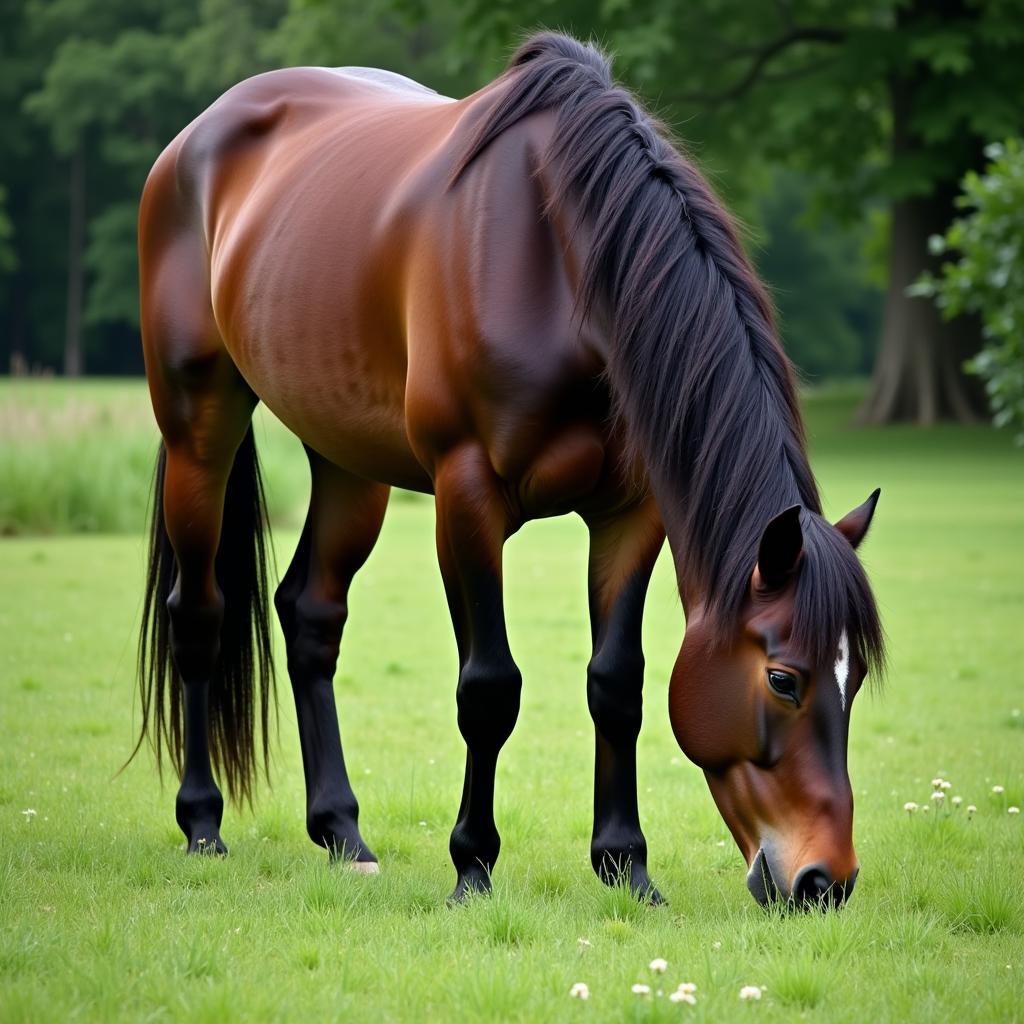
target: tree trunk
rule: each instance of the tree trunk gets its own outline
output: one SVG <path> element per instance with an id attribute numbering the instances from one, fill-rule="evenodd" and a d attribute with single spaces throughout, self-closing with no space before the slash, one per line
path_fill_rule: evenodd
<path id="1" fill-rule="evenodd" d="M 942 420 L 975 422 L 984 416 L 984 395 L 978 380 L 964 376 L 963 362 L 977 351 L 981 338 L 978 322 L 972 317 L 961 317 L 949 322 L 943 320 L 931 298 L 907 296 L 906 290 L 927 270 L 937 272 L 937 260 L 928 253 L 928 237 L 944 232 L 955 213 L 951 202 L 943 189 L 938 196 L 900 200 L 891 209 L 889 276 L 881 339 L 870 392 L 858 415 L 858 422 L 870 424 L 905 422 L 929 425 Z"/>
<path id="2" fill-rule="evenodd" d="M 80 144 L 72 155 L 70 164 L 69 193 L 68 265 L 66 295 L 66 324 L 64 354 L 64 374 L 70 377 L 80 376 L 84 371 L 84 361 L 82 345 L 82 322 L 84 283 L 85 204 L 85 172 L 84 145 Z"/>
<path id="3" fill-rule="evenodd" d="M 870 391 L 856 418 L 863 424 L 910 422 L 926 425 L 942 420 L 973 422 L 985 415 L 984 392 L 977 379 L 965 376 L 963 362 L 978 351 L 982 339 L 978 319 L 967 316 L 944 322 L 931 298 L 907 296 L 907 289 L 926 271 L 937 274 L 941 260 L 929 254 L 928 241 L 933 234 L 943 234 L 957 213 L 954 204 L 962 174 L 982 160 L 982 146 L 978 140 L 970 140 L 957 151 L 950 180 L 935 182 L 929 194 L 906 197 L 894 202 L 890 210 L 889 279 L 880 343 Z M 889 79 L 889 91 L 892 121 L 891 153 L 894 165 L 927 155 L 928 144 L 914 132 L 913 119 L 921 87 L 927 83 L 930 72 L 920 63 Z M 963 0 L 912 0 L 896 10 L 897 27 L 905 32 L 935 15 L 937 9 L 950 18 L 965 18 L 969 9 Z"/>

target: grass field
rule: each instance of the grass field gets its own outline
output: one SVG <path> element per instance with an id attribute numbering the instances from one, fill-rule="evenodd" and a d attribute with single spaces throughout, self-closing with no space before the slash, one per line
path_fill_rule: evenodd
<path id="1" fill-rule="evenodd" d="M 272 790 L 264 788 L 252 814 L 229 808 L 224 821 L 228 859 L 186 859 L 173 817 L 174 785 L 160 789 L 152 763 L 143 757 L 117 775 L 134 737 L 132 662 L 144 571 L 139 535 L 15 536 L 0 546 L 0 1021 L 233 1020 L 816 1021 L 1024 1021 L 1024 817 L 1006 810 L 1024 804 L 1024 708 L 1021 625 L 1024 616 L 1024 463 L 1007 438 L 979 429 L 846 431 L 854 395 L 834 391 L 808 400 L 814 464 L 834 518 L 882 486 L 876 525 L 864 549 L 891 639 L 891 674 L 884 693 L 861 695 L 854 708 L 850 758 L 861 874 L 853 901 L 840 914 L 787 916 L 760 911 L 744 889 L 744 867 L 698 772 L 675 748 L 665 709 L 668 676 L 682 634 L 681 614 L 666 564 L 660 565 L 648 605 L 646 719 L 640 743 L 640 802 L 654 876 L 671 904 L 652 910 L 598 884 L 589 867 L 592 742 L 586 700 L 585 535 L 575 519 L 529 525 L 506 550 L 510 635 L 524 675 L 523 711 L 499 765 L 497 816 L 504 843 L 493 896 L 453 910 L 442 904 L 455 878 L 446 849 L 461 784 L 463 750 L 454 715 L 455 655 L 433 553 L 433 511 L 428 500 L 395 501 L 377 550 L 355 584 L 337 687 L 349 765 L 361 804 L 363 833 L 382 860 L 380 877 L 329 870 L 324 853 L 305 839 L 301 765 L 286 678 Z M 155 440 L 138 384 L 4 385 L 0 391 L 0 506 L 6 531 L 128 530 L 140 524 Z M 301 453 L 265 420 L 258 432 L 279 521 L 278 562 L 288 559 L 305 484 Z M 682 980 L 698 985 L 696 1007 L 630 993 L 638 981 L 669 992 Z M 936 774 L 954 782 L 943 807 L 905 814 L 905 801 L 927 805 Z M 78 508 L 107 509 L 76 519 L 54 473 L 75 472 Z M 759 1003 L 738 1000 L 743 984 L 767 987 Z M 66 507 L 38 524 L 49 493 Z M 568 997 L 578 980 L 591 988 L 587 1003 Z M 654 956 L 669 960 L 664 977 L 648 971 Z M 122 498 L 131 513 L 108 516 Z M 36 495 L 10 493 L 19 480 Z"/>

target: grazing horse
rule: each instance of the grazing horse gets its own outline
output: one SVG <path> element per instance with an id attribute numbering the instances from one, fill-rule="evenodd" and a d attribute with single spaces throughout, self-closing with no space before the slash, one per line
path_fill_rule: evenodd
<path id="1" fill-rule="evenodd" d="M 467 748 L 464 789 L 449 848 L 458 876 L 453 898 L 488 889 L 500 846 L 493 811 L 496 760 L 517 719 L 522 678 L 509 648 L 503 606 L 502 545 L 528 519 L 577 512 L 590 530 L 589 599 L 593 646 L 586 683 L 596 742 L 592 863 L 600 877 L 656 902 L 637 805 L 636 754 L 642 699 L 641 617 L 651 572 L 667 535 L 688 625 L 669 688 L 670 721 L 682 749 L 705 773 L 713 796 L 749 867 L 748 886 L 758 901 L 841 902 L 857 876 L 847 758 L 850 708 L 866 673 L 882 668 L 882 634 L 870 587 L 854 550 L 869 528 L 878 492 L 834 526 L 825 520 L 808 460 L 790 367 L 778 341 L 769 305 L 726 214 L 700 175 L 628 92 L 613 83 L 608 62 L 597 50 L 557 34 L 529 39 L 498 80 L 457 102 L 388 72 L 302 68 L 263 74 L 234 87 L 187 127 L 159 157 L 143 190 L 139 227 L 142 333 L 151 398 L 162 435 L 140 657 L 143 736 L 171 755 L 181 779 L 175 810 L 190 851 L 223 851 L 219 776 L 233 797 L 247 799 L 266 752 L 266 722 L 272 693 L 261 487 L 250 417 L 261 400 L 304 442 L 312 474 L 311 502 L 297 549 L 275 596 L 298 718 L 310 838 L 356 869 L 376 871 L 343 759 L 332 683 L 352 580 L 377 541 L 392 485 L 435 495 L 437 552 L 459 652 L 458 723 Z"/>

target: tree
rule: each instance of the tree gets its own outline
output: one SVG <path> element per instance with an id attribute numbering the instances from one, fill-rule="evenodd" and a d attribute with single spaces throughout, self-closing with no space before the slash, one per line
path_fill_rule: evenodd
<path id="1" fill-rule="evenodd" d="M 985 151 L 991 162 L 982 174 L 968 172 L 956 204 L 962 213 L 943 236 L 933 236 L 930 249 L 942 262 L 940 276 L 925 275 L 915 288 L 917 295 L 934 298 L 944 317 L 951 318 L 967 311 L 980 315 L 984 325 L 985 345 L 971 362 L 969 368 L 984 379 L 996 425 L 1014 427 L 1018 444 L 1024 445 L 1024 142 L 1014 138 L 1003 144 L 991 144 Z"/>
<path id="2" fill-rule="evenodd" d="M 66 323 L 63 365 L 66 376 L 77 376 L 85 370 L 82 334 L 84 319 L 88 200 L 91 160 L 104 165 L 120 177 L 138 178 L 160 150 L 153 122 L 158 109 L 177 94 L 177 75 L 167 58 L 168 44 L 154 29 L 138 27 L 138 14 L 121 11 L 123 22 L 108 22 L 96 9 L 96 0 L 62 0 L 37 12 L 36 28 L 41 36 L 63 34 L 67 22 L 89 25 L 96 37 L 83 37 L 79 28 L 71 35 L 60 39 L 45 70 L 40 87 L 25 99 L 25 110 L 48 129 L 54 151 L 66 161 L 68 180 Z M 109 17 L 111 5 L 102 4 L 104 14 Z"/>
<path id="3" fill-rule="evenodd" d="M 884 203 L 888 211 L 888 290 L 872 389 L 860 415 L 866 422 L 967 420 L 977 413 L 981 396 L 961 371 L 962 360 L 979 342 L 977 326 L 970 318 L 943 323 L 930 304 L 907 294 L 908 287 L 933 265 L 926 240 L 951 222 L 957 181 L 980 162 L 985 141 L 1019 132 L 1023 118 L 1024 64 L 1019 58 L 1024 29 L 1019 0 L 780 0 L 752 5 L 744 0 L 604 0 L 603 4 L 564 3 L 554 6 L 546 0 L 465 0 L 453 51 L 494 54 L 497 38 L 507 45 L 513 26 L 553 24 L 606 41 L 617 54 L 620 74 L 672 115 L 717 158 L 739 169 L 750 156 L 792 166 L 813 178 L 819 204 L 851 221 L 862 218 L 868 202 Z M 425 15 L 425 0 L 395 0 L 416 17 Z"/>

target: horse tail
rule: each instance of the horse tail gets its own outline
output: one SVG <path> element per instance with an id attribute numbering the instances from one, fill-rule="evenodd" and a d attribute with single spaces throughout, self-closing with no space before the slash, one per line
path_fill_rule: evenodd
<path id="1" fill-rule="evenodd" d="M 251 424 L 236 454 L 226 488 L 224 522 L 215 563 L 216 577 L 224 599 L 219 655 L 209 686 L 209 739 L 212 764 L 232 801 L 250 804 L 261 763 L 263 775 L 269 779 L 269 715 L 274 689 L 267 578 L 266 501 Z M 181 778 L 184 752 L 183 686 L 172 660 L 168 601 L 176 581 L 176 561 L 164 520 L 163 503 L 167 454 L 161 443 L 156 468 L 149 541 L 148 565 L 138 652 L 138 676 L 142 723 L 130 761 L 148 738 L 153 747 L 161 777 L 164 752 Z"/>

